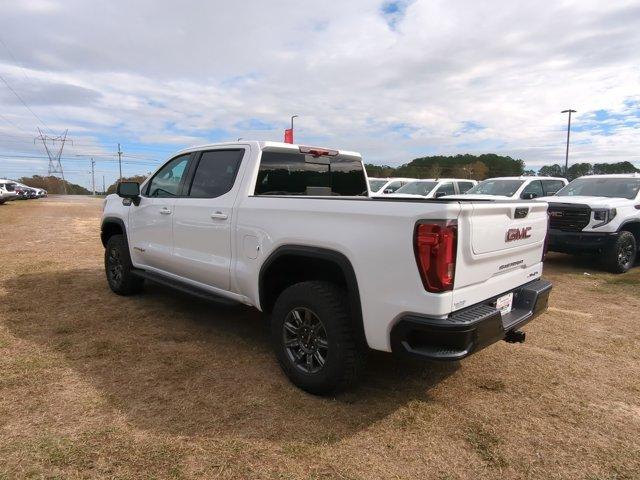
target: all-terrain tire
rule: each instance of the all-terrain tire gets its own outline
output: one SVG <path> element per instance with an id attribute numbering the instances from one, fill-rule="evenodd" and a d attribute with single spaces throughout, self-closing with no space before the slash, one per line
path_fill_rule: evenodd
<path id="1" fill-rule="evenodd" d="M 277 300 L 272 313 L 271 326 L 272 343 L 276 356 L 283 371 L 296 386 L 310 393 L 318 395 L 328 395 L 344 390 L 355 383 L 364 367 L 366 353 L 366 349 L 356 340 L 351 321 L 351 315 L 346 292 L 334 283 L 323 281 L 305 281 L 291 286 L 284 290 Z M 324 363 L 321 367 L 314 357 L 311 369 L 308 363 L 309 350 L 302 351 L 303 343 L 299 343 L 300 349 L 291 346 L 291 320 L 295 321 L 295 311 L 299 316 L 307 314 L 321 324 L 316 329 L 324 333 L 324 340 L 319 340 L 322 335 L 318 334 L 317 342 L 326 342 L 326 350 L 320 351 L 324 357 Z M 299 355 L 306 355 L 305 359 L 300 361 Z M 304 340 L 304 332 L 299 336 Z M 321 343 L 316 343 L 317 351 Z M 302 325 L 297 332 L 304 330 Z M 308 346 L 313 351 L 314 345 Z M 310 372 L 312 368 L 318 370 Z"/>
<path id="2" fill-rule="evenodd" d="M 625 273 L 634 265 L 637 253 L 637 244 L 634 236 L 631 232 L 625 231 L 621 231 L 613 244 L 604 251 L 603 258 L 603 263 L 606 269 L 613 273 Z"/>
<path id="3" fill-rule="evenodd" d="M 134 294 L 140 292 L 143 286 L 144 280 L 131 272 L 133 268 L 126 239 L 123 235 L 118 234 L 110 237 L 105 248 L 105 272 L 109 286 L 114 293 L 125 296 Z"/>

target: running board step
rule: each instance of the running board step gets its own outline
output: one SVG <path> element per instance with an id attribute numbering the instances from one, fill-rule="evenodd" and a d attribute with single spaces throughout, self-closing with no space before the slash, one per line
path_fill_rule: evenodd
<path id="1" fill-rule="evenodd" d="M 162 275 L 140 269 L 132 269 L 132 273 L 137 276 L 145 279 L 199 298 L 225 305 L 234 306 L 238 305 L 241 303 L 231 299 L 212 293 L 208 291 Z"/>

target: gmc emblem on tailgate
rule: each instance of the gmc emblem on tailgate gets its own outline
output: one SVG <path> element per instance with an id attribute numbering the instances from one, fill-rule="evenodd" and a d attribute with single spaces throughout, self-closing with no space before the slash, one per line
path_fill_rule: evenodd
<path id="1" fill-rule="evenodd" d="M 513 228 L 509 229 L 506 233 L 505 242 L 509 242 L 528 238 L 531 236 L 530 232 L 533 227 L 525 227 L 521 228 Z"/>

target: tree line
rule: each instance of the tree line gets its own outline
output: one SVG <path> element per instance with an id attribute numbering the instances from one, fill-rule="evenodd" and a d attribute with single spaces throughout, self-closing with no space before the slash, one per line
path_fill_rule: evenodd
<path id="1" fill-rule="evenodd" d="M 365 165 L 368 175 L 374 177 L 438 178 L 446 177 L 482 180 L 486 178 L 501 176 L 517 176 L 525 174 L 525 164 L 523 160 L 495 154 L 485 154 L 479 155 L 466 154 L 451 156 L 430 156 L 417 158 L 408 163 L 398 167 L 382 166 L 370 164 Z"/>
<path id="2" fill-rule="evenodd" d="M 67 194 L 76 195 L 87 195 L 91 193 L 88 189 L 79 185 L 66 181 L 54 176 L 46 176 L 34 175 L 30 177 L 23 177 L 18 180 L 18 182 L 30 187 L 42 189 L 46 190 L 50 194 L 64 194 L 66 185 L 66 190 Z"/>
<path id="3" fill-rule="evenodd" d="M 524 160 L 493 154 L 486 154 L 478 155 L 464 154 L 466 155 L 420 157 L 398 167 L 384 166 L 369 164 L 365 165 L 368 176 L 373 177 L 440 178 L 446 177 L 482 180 L 489 178 L 507 176 L 536 175 L 534 170 L 526 169 Z M 570 166 L 567 172 L 567 178 L 571 180 L 583 175 L 633 173 L 640 172 L 632 163 L 626 161 L 614 163 L 576 163 Z M 537 174 L 542 176 L 565 177 L 563 167 L 557 164 L 541 166 Z"/>
<path id="4" fill-rule="evenodd" d="M 576 163 L 570 166 L 567 171 L 567 179 L 572 180 L 581 176 L 590 175 L 615 174 L 636 173 L 640 172 L 632 163 L 625 161 L 614 163 L 599 163 L 595 164 L 585 163 Z M 541 167 L 538 174 L 542 176 L 555 176 L 559 177 L 564 176 L 564 167 L 556 164 Z"/>

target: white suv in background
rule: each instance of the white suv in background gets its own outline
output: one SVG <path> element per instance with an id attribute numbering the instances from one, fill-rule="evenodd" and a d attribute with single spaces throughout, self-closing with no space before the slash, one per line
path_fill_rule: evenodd
<path id="1" fill-rule="evenodd" d="M 19 196 L 15 190 L 16 183 L 8 180 L 0 179 L 0 205 L 7 201 L 12 200 Z"/>
<path id="2" fill-rule="evenodd" d="M 585 176 L 575 179 L 553 197 L 543 198 L 549 204 L 548 211 L 550 220 L 548 242 L 548 247 L 550 251 L 574 254 L 584 253 L 597 255 L 605 267 L 613 273 L 624 273 L 634 265 L 640 243 L 640 174 L 614 174 Z"/>
<path id="3" fill-rule="evenodd" d="M 368 178 L 370 190 L 372 196 L 394 193 L 400 188 L 408 183 L 417 180 L 412 178 L 378 178 L 370 177 Z"/>
<path id="4" fill-rule="evenodd" d="M 472 195 L 477 199 L 487 198 L 488 199 L 532 199 L 541 197 L 554 195 L 569 182 L 563 178 L 551 177 L 521 176 L 519 177 L 500 177 L 487 179 L 482 181 L 465 193 L 468 195 Z"/>
<path id="5" fill-rule="evenodd" d="M 438 198 L 450 195 L 462 194 L 466 192 L 477 184 L 475 180 L 448 178 L 442 179 L 426 179 L 416 180 L 405 185 L 395 191 L 396 192 L 387 196 L 409 198 L 413 197 L 430 198 Z"/>

